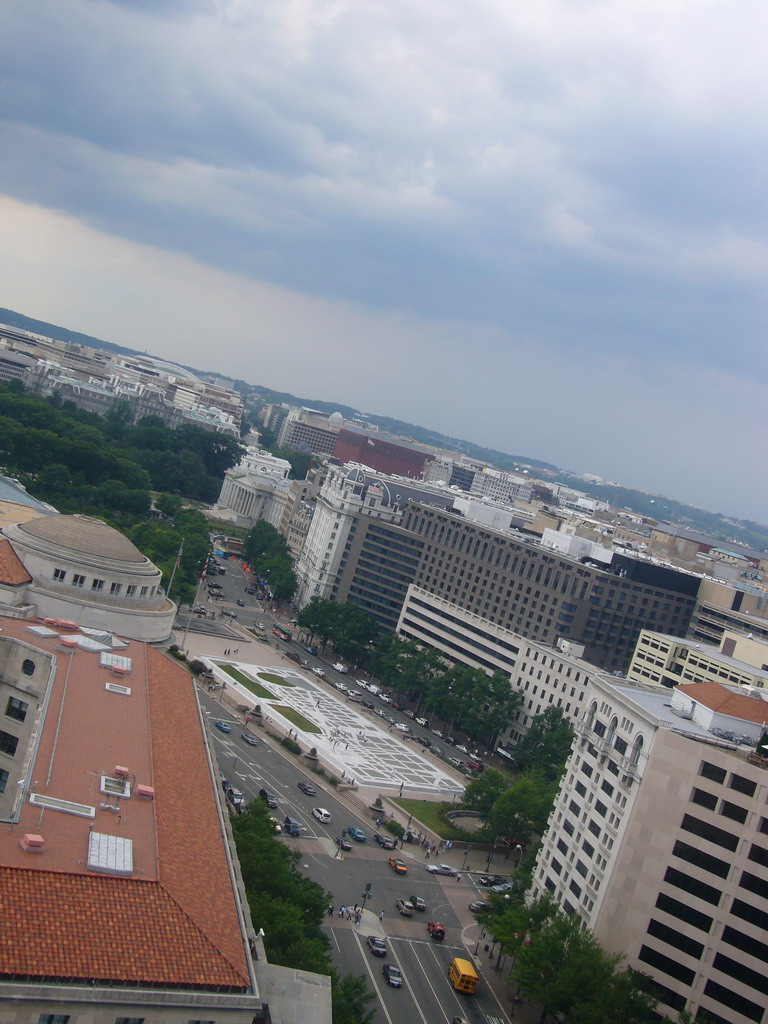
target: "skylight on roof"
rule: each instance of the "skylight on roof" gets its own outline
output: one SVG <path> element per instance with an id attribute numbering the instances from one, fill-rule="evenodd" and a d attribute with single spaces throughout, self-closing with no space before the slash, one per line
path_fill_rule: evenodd
<path id="1" fill-rule="evenodd" d="M 116 875 L 128 875 L 133 873 L 132 852 L 132 840 L 93 831 L 89 835 L 87 866 L 89 870 Z"/>
<path id="2" fill-rule="evenodd" d="M 99 664 L 103 668 L 110 668 L 108 669 L 118 668 L 130 673 L 132 665 L 132 658 L 108 652 L 101 652 Z"/>
<path id="3" fill-rule="evenodd" d="M 107 682 L 105 685 L 105 689 L 109 692 L 121 695 L 131 696 L 131 688 L 112 682 Z"/>
<path id="4" fill-rule="evenodd" d="M 54 638 L 59 636 L 59 633 L 45 626 L 29 626 L 26 630 L 38 636 L 48 638 Z"/>
<path id="5" fill-rule="evenodd" d="M 31 793 L 29 797 L 29 804 L 46 809 L 55 810 L 83 817 L 95 818 L 95 807 L 40 794 L 36 793 Z"/>

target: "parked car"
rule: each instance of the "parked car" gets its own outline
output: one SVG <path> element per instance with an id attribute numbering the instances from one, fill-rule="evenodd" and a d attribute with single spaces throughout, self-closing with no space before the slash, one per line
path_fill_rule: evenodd
<path id="1" fill-rule="evenodd" d="M 392 704 L 392 698 L 386 694 L 382 693 L 378 693 L 378 699 L 383 703 L 388 705 Z"/>
<path id="2" fill-rule="evenodd" d="M 408 869 L 406 864 L 400 859 L 396 857 L 390 857 L 388 861 L 390 867 L 397 873 L 403 875 L 407 873 Z"/>
<path id="3" fill-rule="evenodd" d="M 418 724 L 423 727 L 427 727 L 428 726 L 428 722 L 426 718 L 422 717 L 417 717 L 415 720 L 417 724 Z"/>
<path id="4" fill-rule="evenodd" d="M 465 745 L 460 744 L 456 744 L 456 749 L 462 753 L 466 754 L 470 753 L 469 752 Z"/>
<path id="5" fill-rule="evenodd" d="M 214 725 L 217 729 L 223 733 L 228 734 L 232 732 L 232 728 L 231 724 L 221 720 L 215 720 Z"/>
<path id="6" fill-rule="evenodd" d="M 321 678 L 325 678 L 325 671 L 321 668 L 317 666 L 312 666 L 312 672 Z"/>
<path id="7" fill-rule="evenodd" d="M 362 702 L 362 695 L 357 690 L 349 689 L 348 693 L 348 697 L 349 701 L 354 702 Z"/>
<path id="8" fill-rule="evenodd" d="M 258 745 L 258 739 L 247 732 L 243 732 L 241 735 L 241 739 L 249 745 L 254 746 Z"/>
<path id="9" fill-rule="evenodd" d="M 299 789 L 307 795 L 312 796 L 316 796 L 316 789 L 309 783 L 303 780 L 302 780 L 297 783 Z"/>
<path id="10" fill-rule="evenodd" d="M 348 835 L 358 843 L 364 843 L 368 841 L 366 835 L 362 829 L 356 826 L 349 826 L 346 831 Z"/>
<path id="11" fill-rule="evenodd" d="M 335 843 L 341 850 L 346 851 L 352 851 L 352 845 L 351 841 L 346 836 L 335 837 Z"/>
<path id="12" fill-rule="evenodd" d="M 431 732 L 438 738 L 442 739 L 443 735 L 441 731 L 437 729 L 432 729 Z"/>
<path id="13" fill-rule="evenodd" d="M 286 816 L 283 822 L 283 832 L 289 836 L 300 837 L 302 833 L 303 826 L 298 820 L 289 816 Z"/>
<path id="14" fill-rule="evenodd" d="M 266 803 L 269 808 L 277 808 L 278 804 L 277 796 L 263 788 L 259 792 L 259 797 Z"/>
<path id="15" fill-rule="evenodd" d="M 396 723 L 396 728 L 401 732 L 405 734 L 410 732 L 408 725 L 401 723 Z"/>
<path id="16" fill-rule="evenodd" d="M 505 893 L 510 891 L 514 889 L 513 883 L 505 882 L 492 887 L 491 886 L 491 891 L 495 893 Z"/>
<path id="17" fill-rule="evenodd" d="M 368 710 L 374 709 L 374 705 L 371 701 L 366 699 L 362 699 L 361 702 L 362 706 Z"/>
<path id="18" fill-rule="evenodd" d="M 245 603 L 242 599 L 238 599 L 236 603 L 237 603 L 237 605 L 241 607 L 245 607 Z"/>
<path id="19" fill-rule="evenodd" d="M 386 946 L 384 940 L 377 936 L 369 935 L 366 940 L 368 947 L 373 955 L 378 956 L 386 956 Z"/>
<path id="20" fill-rule="evenodd" d="M 429 864 L 427 867 L 427 871 L 433 874 L 447 875 L 452 877 L 455 876 L 456 872 L 450 865 L 444 864 Z"/>
<path id="21" fill-rule="evenodd" d="M 410 709 L 404 709 L 403 714 L 410 719 L 414 719 L 415 715 L 414 711 Z"/>
<path id="22" fill-rule="evenodd" d="M 416 896 L 411 896 L 409 899 L 415 910 L 423 913 L 426 909 L 426 903 L 423 898 Z"/>
<path id="23" fill-rule="evenodd" d="M 423 746 L 427 748 L 431 747 L 432 743 L 430 739 L 426 737 L 422 736 L 417 736 L 416 741 Z"/>
<path id="24" fill-rule="evenodd" d="M 398 967 L 392 964 L 386 963 L 383 966 L 383 974 L 387 984 L 392 987 L 402 987 L 402 976 Z"/>
<path id="25" fill-rule="evenodd" d="M 430 936 L 436 941 L 442 941 L 445 936 L 445 928 L 440 922 L 430 921 L 427 926 Z"/>
<path id="26" fill-rule="evenodd" d="M 375 842 L 383 848 L 389 850 L 396 848 L 396 844 L 394 839 L 376 832 L 373 837 Z"/>
<path id="27" fill-rule="evenodd" d="M 336 663 L 332 666 L 336 671 L 342 674 L 348 674 L 349 669 L 341 663 Z"/>
<path id="28" fill-rule="evenodd" d="M 414 906 L 407 900 L 401 898 L 396 901 L 395 906 L 401 916 L 412 917 L 414 914 Z"/>
<path id="29" fill-rule="evenodd" d="M 269 819 L 273 827 L 276 834 L 282 833 L 282 827 L 279 821 L 271 815 Z"/>
<path id="30" fill-rule="evenodd" d="M 326 809 L 317 807 L 312 810 L 313 816 L 319 821 L 323 823 L 329 823 L 331 820 L 331 813 Z"/>
<path id="31" fill-rule="evenodd" d="M 376 708 L 375 710 L 375 714 L 380 717 L 384 719 L 388 718 L 387 717 L 387 713 L 381 708 Z"/>
<path id="32" fill-rule="evenodd" d="M 227 617 L 232 619 L 236 619 L 238 614 L 228 610 L 225 610 L 221 612 L 222 616 Z"/>
<path id="33" fill-rule="evenodd" d="M 488 875 L 482 876 L 478 879 L 478 884 L 485 887 L 490 887 L 504 883 L 507 879 L 502 876 L 496 875 Z"/>

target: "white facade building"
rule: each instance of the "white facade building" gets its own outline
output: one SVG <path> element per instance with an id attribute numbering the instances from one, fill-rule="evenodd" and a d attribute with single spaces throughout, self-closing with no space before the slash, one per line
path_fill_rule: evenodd
<path id="1" fill-rule="evenodd" d="M 768 956 L 768 760 L 750 748 L 720 741 L 705 727 L 713 725 L 689 705 L 690 692 L 695 690 L 699 703 L 716 710 L 723 688 L 716 684 L 685 686 L 671 703 L 668 690 L 595 679 L 590 683 L 576 738 L 535 869 L 534 890 L 551 894 L 567 913 L 578 913 L 606 950 L 626 954 L 630 965 L 654 978 L 661 1007 L 719 1024 L 766 1024 L 768 999 L 765 963 Z M 751 721 L 753 730 L 768 716 L 768 704 L 757 698 L 730 694 L 733 732 Z"/>
<path id="2" fill-rule="evenodd" d="M 214 508 L 215 518 L 226 519 L 242 527 L 249 528 L 259 521 L 265 521 L 278 528 L 291 490 L 289 475 L 291 467 L 289 462 L 257 449 L 249 448 L 237 467 L 226 470 L 219 498 Z"/>

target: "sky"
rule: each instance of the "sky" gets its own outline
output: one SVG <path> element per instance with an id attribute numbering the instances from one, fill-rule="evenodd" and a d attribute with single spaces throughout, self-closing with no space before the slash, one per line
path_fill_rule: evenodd
<path id="1" fill-rule="evenodd" d="M 0 306 L 207 371 L 428 426 L 457 437 L 745 518 L 768 523 L 768 361 L 766 357 L 768 96 L 768 4 L 761 0 L 140 0 L 4 0 L 0 14 Z"/>

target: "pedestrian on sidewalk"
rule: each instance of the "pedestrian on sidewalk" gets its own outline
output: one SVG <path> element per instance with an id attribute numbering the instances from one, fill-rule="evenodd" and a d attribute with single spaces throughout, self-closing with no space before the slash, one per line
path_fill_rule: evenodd
<path id="1" fill-rule="evenodd" d="M 382 923 L 383 923 L 384 917 L 384 911 L 380 911 L 382 912 L 379 915 L 379 922 Z"/>
<path id="2" fill-rule="evenodd" d="M 344 905 L 341 905 L 339 911 L 338 915 L 339 919 L 344 917 L 345 909 L 346 909 Z"/>
<path id="3" fill-rule="evenodd" d="M 327 915 L 332 917 L 334 912 L 334 906 L 331 902 L 328 906 L 327 911 Z"/>

